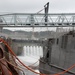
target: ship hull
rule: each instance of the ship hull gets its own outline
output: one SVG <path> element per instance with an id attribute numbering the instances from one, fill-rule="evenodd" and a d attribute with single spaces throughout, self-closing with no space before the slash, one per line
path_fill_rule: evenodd
<path id="1" fill-rule="evenodd" d="M 55 74 L 60 73 L 65 71 L 66 70 L 55 65 L 49 64 L 44 61 L 43 58 L 40 58 L 39 65 L 39 69 L 40 73 L 45 74 Z M 68 71 L 62 74 L 63 75 L 75 75 L 75 73 L 71 72 L 72 71 Z"/>

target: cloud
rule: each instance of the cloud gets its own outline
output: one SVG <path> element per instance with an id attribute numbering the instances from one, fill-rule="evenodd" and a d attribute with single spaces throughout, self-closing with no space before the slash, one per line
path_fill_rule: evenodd
<path id="1" fill-rule="evenodd" d="M 16 12 L 21 13 L 19 12 L 28 13 L 35 13 L 42 9 L 47 2 L 51 2 L 50 3 L 49 7 L 50 6 L 49 8 L 49 12 L 52 13 L 60 12 L 58 13 L 63 12 L 61 13 L 66 12 L 70 12 L 68 13 L 73 12 L 75 12 L 75 7 L 74 9 L 75 5 L 75 0 L 0 0 L 0 12 L 13 12 L 11 13 Z M 44 12 L 44 11 L 43 10 L 43 12 Z"/>

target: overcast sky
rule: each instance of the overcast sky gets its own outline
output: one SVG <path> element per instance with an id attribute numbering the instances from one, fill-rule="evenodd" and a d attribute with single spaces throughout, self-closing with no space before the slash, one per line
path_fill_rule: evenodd
<path id="1" fill-rule="evenodd" d="M 0 0 L 0 13 L 16 13 L 14 12 L 19 13 L 36 13 L 43 8 L 43 7 L 48 1 L 50 3 L 49 8 L 49 13 L 75 13 L 75 0 Z"/>
<path id="2" fill-rule="evenodd" d="M 48 1 L 49 3 L 49 13 L 75 13 L 75 0 L 0 0 L 0 14 L 7 13 L 36 13 L 40 10 L 44 8 L 44 6 Z M 30 30 L 32 29 L 27 29 L 27 31 Z M 44 11 L 41 12 L 44 13 Z"/>

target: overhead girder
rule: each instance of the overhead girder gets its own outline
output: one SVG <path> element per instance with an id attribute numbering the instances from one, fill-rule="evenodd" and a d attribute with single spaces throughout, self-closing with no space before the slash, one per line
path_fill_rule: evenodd
<path id="1" fill-rule="evenodd" d="M 0 27 L 66 27 L 75 26 L 75 13 L 66 13 L 56 14 L 58 13 L 54 14 L 55 13 L 51 14 L 40 14 L 26 13 L 13 13 L 15 14 L 11 13 L 13 14 L 6 14 L 0 15 Z M 48 17 L 47 21 L 45 21 L 46 15 Z"/>

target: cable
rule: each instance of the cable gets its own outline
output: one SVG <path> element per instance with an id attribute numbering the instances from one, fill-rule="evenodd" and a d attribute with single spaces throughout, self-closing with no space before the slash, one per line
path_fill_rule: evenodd
<path id="1" fill-rule="evenodd" d="M 9 75 L 13 75 L 12 74 L 8 66 L 6 64 L 5 66 L 5 62 L 4 64 L 1 60 L 4 60 L 6 58 L 4 57 L 0 59 L 0 63 L 6 67 Z M 1 65 L 2 73 L 4 75 L 5 75 L 4 71 Z M 5 69 L 5 68 L 4 67 L 4 69 Z"/>
<path id="2" fill-rule="evenodd" d="M 28 66 L 32 66 L 36 64 L 39 60 L 36 61 L 36 62 Z"/>
<path id="3" fill-rule="evenodd" d="M 14 55 L 17 60 L 25 67 L 29 70 L 35 73 L 35 74 L 46 75 L 59 75 L 63 74 L 67 72 L 75 67 L 75 64 L 70 67 L 64 71 L 54 74 L 43 74 L 36 72 L 35 71 L 24 64 L 18 59 L 16 55 L 9 46 L 8 43 L 1 38 L 0 37 L 0 41 L 4 43 L 8 48 L 10 53 Z"/>
<path id="4" fill-rule="evenodd" d="M 44 8 L 39 11 L 36 13 L 38 14 L 42 11 L 44 10 Z"/>
<path id="5" fill-rule="evenodd" d="M 24 72 L 22 71 L 23 70 L 18 67 L 9 62 L 10 61 L 5 60 L 6 62 L 19 70 L 21 70 L 24 74 Z"/>
<path id="6" fill-rule="evenodd" d="M 29 70 L 37 74 L 41 74 L 36 72 L 35 71 L 24 64 L 18 59 L 16 55 L 9 46 L 8 43 L 1 38 L 0 37 L 0 41 L 4 43 L 8 48 L 10 53 L 14 55 L 17 60 L 25 67 Z"/>

